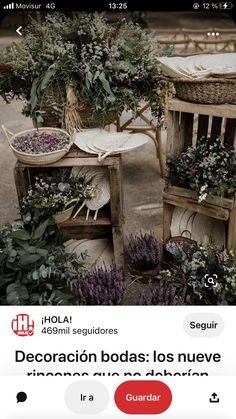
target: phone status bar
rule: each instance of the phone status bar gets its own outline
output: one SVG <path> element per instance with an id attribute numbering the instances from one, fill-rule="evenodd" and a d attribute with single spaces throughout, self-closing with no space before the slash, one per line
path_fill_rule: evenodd
<path id="1" fill-rule="evenodd" d="M 73 6 L 68 2 L 61 2 L 56 0 L 52 2 L 48 1 L 34 2 L 20 2 L 12 1 L 3 3 L 0 9 L 1 12 L 15 11 L 14 12 L 50 11 L 75 11 L 109 11 L 113 12 L 136 11 L 231 11 L 234 7 L 234 2 L 216 2 L 212 3 L 194 2 L 190 2 L 187 0 L 183 0 L 180 2 L 173 2 L 173 0 L 159 2 L 155 2 L 152 0 L 145 0 L 145 2 L 141 3 L 137 7 L 137 2 L 133 0 L 122 1 L 100 0 L 98 2 L 94 2 L 94 0 L 87 0 L 73 3 Z"/>

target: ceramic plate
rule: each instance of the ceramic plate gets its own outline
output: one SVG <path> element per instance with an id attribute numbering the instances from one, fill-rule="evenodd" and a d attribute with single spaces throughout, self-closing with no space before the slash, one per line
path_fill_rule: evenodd
<path id="1" fill-rule="evenodd" d="M 176 207 L 175 207 L 173 212 L 171 224 L 171 229 L 170 227 L 171 233 L 171 237 L 179 236 L 181 235 L 180 228 L 180 221 L 184 214 L 186 210 L 182 208 Z"/>
<path id="2" fill-rule="evenodd" d="M 213 219 L 213 218 L 201 214 L 197 214 L 193 221 L 192 234 L 192 238 L 198 242 L 203 244 L 210 243 L 220 246 L 225 246 L 225 226 L 223 221 Z"/>

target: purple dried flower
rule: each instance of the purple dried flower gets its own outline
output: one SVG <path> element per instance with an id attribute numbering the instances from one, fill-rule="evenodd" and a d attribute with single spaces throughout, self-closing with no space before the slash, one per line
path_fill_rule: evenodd
<path id="1" fill-rule="evenodd" d="M 27 153 L 31 154 L 35 154 L 46 153 L 55 151 L 60 150 L 64 148 L 68 145 L 68 138 L 65 134 L 60 132 L 54 133 L 40 132 L 35 131 L 18 137 L 13 140 L 12 145 L 18 151 Z"/>
<path id="2" fill-rule="evenodd" d="M 124 294 L 123 275 L 121 271 L 117 269 L 115 263 L 108 268 L 105 267 L 103 268 L 100 267 L 89 273 L 83 278 L 78 280 L 74 287 L 73 291 L 77 299 L 79 305 L 115 305 L 120 304 L 123 298 Z"/>
<path id="3" fill-rule="evenodd" d="M 142 294 L 139 299 L 137 303 L 137 305 L 169 305 L 167 306 L 173 305 L 171 306 L 178 305 L 184 305 L 185 303 L 186 287 L 184 287 L 180 294 L 177 294 L 177 290 L 176 287 L 169 285 L 164 281 L 160 280 L 159 284 L 151 291 L 149 295 L 146 295 Z"/>
<path id="4" fill-rule="evenodd" d="M 145 234 L 140 233 L 140 236 L 136 235 L 131 235 L 128 244 L 127 249 L 129 260 L 130 265 L 134 268 L 140 271 L 146 271 L 154 269 L 159 265 L 160 259 L 160 245 L 157 240 L 153 235 L 145 233 Z"/>
<path id="5" fill-rule="evenodd" d="M 5 64 L 0 64 L 0 73 L 12 73 L 13 71 L 13 67 L 10 66 Z"/>

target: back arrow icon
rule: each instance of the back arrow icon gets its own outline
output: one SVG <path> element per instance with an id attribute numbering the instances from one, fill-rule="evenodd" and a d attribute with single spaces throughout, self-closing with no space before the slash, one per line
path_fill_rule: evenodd
<path id="1" fill-rule="evenodd" d="M 16 30 L 16 31 L 18 34 L 18 35 L 22 36 L 21 30 L 22 28 L 22 26 L 19 26 Z"/>

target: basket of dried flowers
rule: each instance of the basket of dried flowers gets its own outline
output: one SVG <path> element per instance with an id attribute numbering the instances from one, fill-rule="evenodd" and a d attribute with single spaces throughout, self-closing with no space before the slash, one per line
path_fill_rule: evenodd
<path id="1" fill-rule="evenodd" d="M 40 106 L 40 111 L 41 117 L 40 121 L 36 118 L 34 118 L 34 127 L 43 127 L 47 126 L 58 128 L 65 128 L 68 133 L 73 133 L 75 129 L 79 130 L 82 128 L 92 128 L 103 127 L 112 123 L 117 120 L 118 115 L 117 112 L 97 112 L 92 109 L 90 104 L 82 101 L 78 93 L 74 87 L 70 85 L 65 86 L 61 83 L 53 83 L 45 89 Z M 61 112 L 57 111 L 52 107 L 52 103 L 57 103 L 58 110 L 61 109 Z"/>
<path id="2" fill-rule="evenodd" d="M 65 209 L 53 215 L 53 218 L 56 223 L 56 224 L 60 224 L 66 221 L 71 218 L 72 214 L 77 202 L 78 202 L 78 199 L 74 199 L 70 201 L 65 205 Z"/>
<path id="3" fill-rule="evenodd" d="M 150 279 L 156 277 L 159 271 L 160 266 L 161 254 L 161 245 L 153 234 L 145 233 L 140 232 L 140 235 L 131 235 L 128 240 L 127 252 L 129 261 L 129 265 L 131 273 L 136 276 L 139 281 L 144 283 L 148 283 Z"/>
<path id="4" fill-rule="evenodd" d="M 18 161 L 37 166 L 48 164 L 58 161 L 68 152 L 73 143 L 71 136 L 66 131 L 56 128 L 52 128 L 50 127 L 27 130 L 14 134 L 7 129 L 2 125 L 2 128 L 8 140 L 10 146 Z"/>
<path id="5" fill-rule="evenodd" d="M 191 233 L 187 230 L 184 230 L 181 236 L 175 236 L 168 239 L 163 243 L 163 255 L 164 261 L 166 260 L 167 261 L 174 262 L 180 259 L 182 259 L 186 257 L 190 257 L 192 253 L 196 250 L 197 242 L 191 238 Z M 186 237 L 182 235 L 187 232 L 190 236 L 190 237 Z"/>

